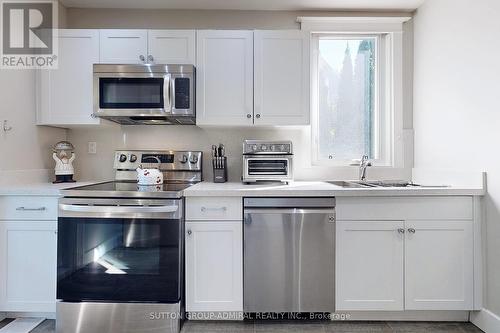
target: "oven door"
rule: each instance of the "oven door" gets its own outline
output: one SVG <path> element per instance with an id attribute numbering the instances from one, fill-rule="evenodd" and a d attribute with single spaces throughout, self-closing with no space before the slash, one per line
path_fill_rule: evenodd
<path id="1" fill-rule="evenodd" d="M 171 74 L 163 73 L 94 73 L 94 112 L 96 116 L 103 117 L 124 117 L 167 116 L 172 114 L 172 85 Z"/>
<path id="2" fill-rule="evenodd" d="M 292 158 L 288 155 L 245 155 L 243 166 L 244 181 L 248 182 L 264 180 L 277 181 L 287 181 L 292 180 Z"/>
<path id="3" fill-rule="evenodd" d="M 182 200 L 112 199 L 88 199 L 62 198 L 59 203 L 58 237 L 57 298 L 62 301 L 145 302 L 177 303 L 181 299 L 182 267 L 182 237 L 183 233 Z"/>

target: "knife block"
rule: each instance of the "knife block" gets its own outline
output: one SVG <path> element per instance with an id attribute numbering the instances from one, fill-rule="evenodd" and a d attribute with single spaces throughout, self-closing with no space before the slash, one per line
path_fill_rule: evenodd
<path id="1" fill-rule="evenodd" d="M 222 183 L 227 182 L 227 177 L 228 179 L 227 172 L 227 158 L 225 155 L 224 157 L 217 158 L 220 159 L 222 163 L 219 165 L 217 165 L 216 160 L 213 160 L 213 179 L 214 183 Z"/>

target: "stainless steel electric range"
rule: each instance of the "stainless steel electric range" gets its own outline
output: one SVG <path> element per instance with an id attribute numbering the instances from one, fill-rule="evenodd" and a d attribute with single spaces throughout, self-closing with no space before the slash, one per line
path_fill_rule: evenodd
<path id="1" fill-rule="evenodd" d="M 64 190 L 59 203 L 58 236 L 57 296 L 56 332 L 60 333 L 163 332 L 179 332 L 183 308 L 183 264 L 184 204 L 182 193 L 184 189 L 202 180 L 202 153 L 193 151 L 116 151 L 114 163 L 115 177 L 114 181 Z M 152 159 L 159 162 L 151 165 L 159 167 L 164 176 L 164 184 L 148 186 L 137 186 L 136 181 L 136 168 L 143 164 L 149 167 Z"/>

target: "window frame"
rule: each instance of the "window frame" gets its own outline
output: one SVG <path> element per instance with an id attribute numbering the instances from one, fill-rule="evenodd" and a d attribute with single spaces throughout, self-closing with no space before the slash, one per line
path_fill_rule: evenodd
<path id="1" fill-rule="evenodd" d="M 412 16 L 370 16 L 358 16 L 342 15 L 340 16 L 298 16 L 297 21 L 300 25 L 300 29 L 311 34 L 321 33 L 352 34 L 387 34 L 388 38 L 384 49 L 390 65 L 384 74 L 391 89 L 383 95 L 386 105 L 391 109 L 385 122 L 388 124 L 390 139 L 387 145 L 390 156 L 387 157 L 386 166 L 380 166 L 375 163 L 374 169 L 380 169 L 379 175 L 399 176 L 401 172 L 406 172 L 413 164 L 413 129 L 411 119 L 412 108 L 410 103 L 412 98 L 411 89 L 412 64 L 411 25 L 405 26 L 406 23 L 412 20 Z M 334 170 L 337 175 L 350 175 L 354 168 L 351 164 L 334 165 L 328 160 L 321 160 L 319 164 L 309 163 L 312 168 L 320 168 Z M 314 145 L 312 127 L 309 127 L 311 144 L 310 160 L 313 161 Z M 316 64 L 312 45 L 311 47 L 311 73 Z M 315 116 L 314 109 L 315 100 L 311 97 L 311 120 Z M 313 97 L 315 83 L 311 74 L 311 96 Z M 403 73 L 409 77 L 403 78 Z M 404 37 L 408 32 L 410 36 Z"/>
<path id="2" fill-rule="evenodd" d="M 318 64 L 319 54 L 319 43 L 320 39 L 334 39 L 332 40 L 371 38 L 375 38 L 376 42 L 375 53 L 376 62 L 375 71 L 375 94 L 374 127 L 375 133 L 372 144 L 374 149 L 376 158 L 370 160 L 374 166 L 380 166 L 389 167 L 393 166 L 392 152 L 392 133 L 391 129 L 392 109 L 389 103 L 392 93 L 391 75 L 393 66 L 390 47 L 391 45 L 391 33 L 352 33 L 330 32 L 311 33 L 311 36 L 311 108 L 311 136 L 312 166 L 339 166 L 337 167 L 349 166 L 357 163 L 357 159 L 345 160 L 319 158 L 319 106 L 318 102 L 319 96 L 318 82 L 319 78 Z"/>

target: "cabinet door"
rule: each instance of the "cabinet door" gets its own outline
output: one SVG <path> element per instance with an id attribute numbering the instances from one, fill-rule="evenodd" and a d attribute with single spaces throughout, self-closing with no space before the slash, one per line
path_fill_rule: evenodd
<path id="1" fill-rule="evenodd" d="M 473 305 L 473 236 L 472 221 L 406 221 L 406 228 L 405 257 L 406 267 L 405 275 L 406 279 L 405 306 L 406 310 L 471 310 Z"/>
<path id="2" fill-rule="evenodd" d="M 148 30 L 148 61 L 157 64 L 195 64 L 195 30 Z"/>
<path id="3" fill-rule="evenodd" d="M 186 222 L 186 251 L 185 255 L 186 273 L 186 311 L 243 311 L 242 240 L 242 221 L 200 221 L 200 222 Z"/>
<path id="4" fill-rule="evenodd" d="M 253 125 L 253 31 L 222 31 L 202 30 L 197 32 L 197 92 L 196 101 L 197 125 Z"/>
<path id="5" fill-rule="evenodd" d="M 348 311 L 353 310 L 403 310 L 403 259 L 404 229 L 404 223 L 400 221 L 338 221 L 336 229 L 336 310 Z"/>
<path id="6" fill-rule="evenodd" d="M 255 46 L 254 55 L 255 64 L 254 101 L 255 125 L 309 125 L 310 66 L 309 62 L 310 54 L 309 42 L 310 36 L 306 31 L 289 31 L 256 31 L 254 35 Z"/>
<path id="7" fill-rule="evenodd" d="M 145 63 L 147 55 L 147 30 L 132 30 L 110 29 L 105 30 L 100 30 L 100 63 L 130 64 Z"/>
<path id="8" fill-rule="evenodd" d="M 57 239 L 56 234 L 57 222 L 44 222 L 40 221 L 26 222 L 17 221 L 13 222 L 7 221 L 0 224 L 0 311 L 55 312 L 56 290 L 56 247 Z"/>
<path id="9" fill-rule="evenodd" d="M 76 125 L 99 124 L 99 120 L 92 117 L 93 109 L 93 64 L 99 62 L 99 30 L 59 30 L 58 34 L 59 52 L 58 69 L 42 70 L 37 71 L 37 125 Z"/>

